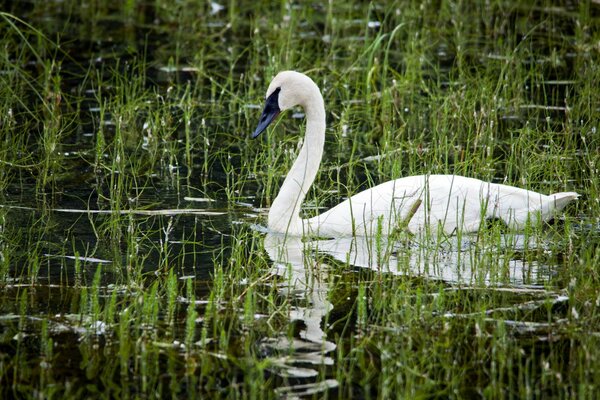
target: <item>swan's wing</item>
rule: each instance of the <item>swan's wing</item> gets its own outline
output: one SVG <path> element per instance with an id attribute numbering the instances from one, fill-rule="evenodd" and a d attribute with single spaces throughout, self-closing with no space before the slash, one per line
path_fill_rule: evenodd
<path id="1" fill-rule="evenodd" d="M 481 223 L 486 217 L 489 202 L 490 184 L 476 179 L 452 175 L 432 175 L 424 177 L 423 188 L 421 196 L 423 201 L 422 205 L 410 221 L 408 228 L 413 233 L 428 229 L 434 232 L 440 230 L 447 234 L 453 234 L 459 229 L 466 232 L 470 232 L 478 230 Z"/>
<path id="2" fill-rule="evenodd" d="M 386 182 L 359 193 L 346 200 L 324 213 L 308 220 L 309 230 L 323 236 L 329 236 L 334 237 L 354 235 L 365 236 L 375 235 L 379 232 L 384 235 L 390 234 L 392 230 L 396 228 L 396 224 L 406 218 L 414 204 L 419 200 L 422 187 L 422 177 L 408 177 Z"/>
<path id="3" fill-rule="evenodd" d="M 387 235 L 398 229 L 407 229 L 414 233 L 427 229 L 437 230 L 441 228 L 445 233 L 452 234 L 460 227 L 466 231 L 473 231 L 478 229 L 487 212 L 490 184 L 474 179 L 450 175 L 421 175 L 402 178 L 384 183 L 362 192 L 341 203 L 328 211 L 308 221 L 312 230 L 324 235 L 335 237 L 342 235 L 371 235 L 379 233 Z"/>
<path id="4" fill-rule="evenodd" d="M 409 226 L 410 231 L 420 230 L 427 226 L 431 228 L 442 227 L 445 233 L 451 233 L 460 228 L 465 232 L 472 232 L 477 231 L 484 220 L 496 218 L 500 219 L 512 229 L 522 230 L 530 219 L 546 221 L 550 219 L 570 202 L 578 197 L 578 193 L 570 192 L 558 193 L 547 195 L 516 187 L 486 182 L 476 179 L 459 176 L 447 175 L 433 175 L 428 177 L 427 188 L 429 194 L 425 194 L 429 208 L 424 208 L 421 214 L 415 214 L 412 222 L 413 226 Z"/>
<path id="5" fill-rule="evenodd" d="M 369 236 L 377 234 L 387 235 L 398 229 L 407 229 L 413 233 L 429 230 L 434 233 L 440 231 L 451 235 L 458 230 L 465 232 L 476 232 L 484 220 L 492 218 L 499 218 L 512 228 L 521 230 L 534 213 L 546 220 L 576 197 L 576 193 L 571 192 L 554 194 L 549 196 L 519 188 L 486 182 L 476 179 L 452 175 L 420 175 L 389 181 L 355 195 L 326 212 L 307 221 L 310 230 L 324 236 L 336 237 L 352 235 Z"/>

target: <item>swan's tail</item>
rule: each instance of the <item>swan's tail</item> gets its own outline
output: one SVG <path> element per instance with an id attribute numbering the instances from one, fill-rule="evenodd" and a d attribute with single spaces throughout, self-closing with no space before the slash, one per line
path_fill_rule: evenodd
<path id="1" fill-rule="evenodd" d="M 558 211 L 562 210 L 563 208 L 573 200 L 577 199 L 579 196 L 579 194 L 575 192 L 558 192 L 560 193 L 555 193 L 548 196 L 553 199 L 553 205 L 555 210 Z"/>
<path id="2" fill-rule="evenodd" d="M 521 189 L 509 188 L 514 197 L 506 195 L 500 205 L 495 211 L 495 216 L 500 218 L 510 227 L 516 230 L 520 230 L 524 229 L 530 219 L 536 215 L 543 221 L 547 221 L 551 219 L 566 206 L 572 201 L 579 197 L 579 194 L 574 192 L 563 192 L 551 194 L 547 196 Z"/>

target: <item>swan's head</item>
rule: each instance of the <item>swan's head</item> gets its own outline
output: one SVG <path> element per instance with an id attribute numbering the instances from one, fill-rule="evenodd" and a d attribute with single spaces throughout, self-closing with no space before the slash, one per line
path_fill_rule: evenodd
<path id="1" fill-rule="evenodd" d="M 266 103 L 260 118 L 259 124 L 252 136 L 254 138 L 261 134 L 280 113 L 295 106 L 300 105 L 306 109 L 315 99 L 315 91 L 321 99 L 319 90 L 316 84 L 306 75 L 295 71 L 284 71 L 277 74 L 270 84 L 266 94 Z"/>

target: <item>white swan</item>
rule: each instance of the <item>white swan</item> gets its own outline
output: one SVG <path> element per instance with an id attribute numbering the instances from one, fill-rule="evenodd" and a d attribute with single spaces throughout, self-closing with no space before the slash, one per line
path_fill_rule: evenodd
<path id="1" fill-rule="evenodd" d="M 298 235 L 314 235 L 332 237 L 357 236 L 368 236 L 378 233 L 387 235 L 398 229 L 407 229 L 414 234 L 427 229 L 434 232 L 441 230 L 446 234 L 452 234 L 459 230 L 466 232 L 477 231 L 483 221 L 490 219 L 500 219 L 514 230 L 523 229 L 528 221 L 547 220 L 579 195 L 574 192 L 565 192 L 546 195 L 523 189 L 455 175 L 423 175 L 401 178 L 383 183 L 355 195 L 322 214 L 308 219 L 300 219 L 301 205 L 316 176 L 322 158 L 326 127 L 324 102 L 318 87 L 307 75 L 293 71 L 282 71 L 274 78 L 267 91 L 266 104 L 252 138 L 259 136 L 280 112 L 298 105 L 304 108 L 306 119 L 306 133 L 303 145 L 297 157 L 269 211 L 268 218 L 269 231 Z"/>

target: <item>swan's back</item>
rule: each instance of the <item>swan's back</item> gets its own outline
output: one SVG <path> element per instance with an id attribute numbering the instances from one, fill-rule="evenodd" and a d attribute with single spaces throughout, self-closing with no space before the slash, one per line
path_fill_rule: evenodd
<path id="1" fill-rule="evenodd" d="M 486 182 L 476 179 L 452 175 L 419 175 L 389 181 L 359 193 L 319 216 L 306 220 L 305 231 L 323 236 L 337 237 L 352 235 L 368 236 L 376 234 L 388 235 L 398 229 L 407 229 L 414 234 L 428 229 L 434 233 L 440 230 L 446 234 L 452 234 L 459 230 L 466 232 L 473 232 L 478 230 L 482 222 L 489 219 L 499 219 L 512 229 L 522 229 L 532 217 L 546 221 L 579 195 L 573 192 L 559 193 L 548 196 L 514 187 Z"/>

